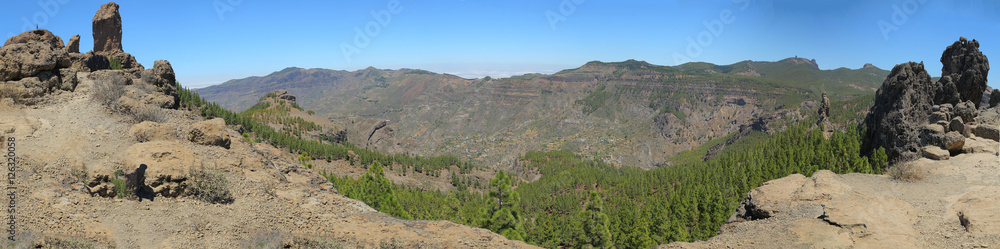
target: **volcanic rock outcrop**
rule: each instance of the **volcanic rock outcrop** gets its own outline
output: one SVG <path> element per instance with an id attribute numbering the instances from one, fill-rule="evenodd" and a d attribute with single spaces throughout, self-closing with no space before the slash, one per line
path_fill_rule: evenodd
<path id="1" fill-rule="evenodd" d="M 899 160 L 906 161 L 917 159 L 920 155 L 920 127 L 927 123 L 933 101 L 933 92 L 930 75 L 926 71 L 922 63 L 909 62 L 895 66 L 883 84 L 876 93 L 875 104 L 870 110 L 863 123 L 867 128 L 868 134 L 864 141 L 863 150 L 870 151 L 882 146 L 889 159 L 894 162 Z"/>
<path id="2" fill-rule="evenodd" d="M 104 52 L 123 51 L 122 46 L 122 23 L 118 4 L 111 2 L 100 7 L 92 21 L 92 27 L 94 42 L 93 52 Z"/>
<path id="3" fill-rule="evenodd" d="M 990 107 L 994 107 L 1000 104 L 1000 89 L 994 89 L 990 95 L 989 105 Z"/>
<path id="4" fill-rule="evenodd" d="M 67 43 L 67 52 L 70 53 L 79 53 L 79 46 L 80 36 L 78 35 L 73 35 Z"/>
<path id="5" fill-rule="evenodd" d="M 867 131 L 862 150 L 868 154 L 880 147 L 884 148 L 890 164 L 914 160 L 923 155 L 938 155 L 930 152 L 921 152 L 925 146 L 937 146 L 954 154 L 961 153 L 965 138 L 975 134 L 976 120 L 983 93 L 986 89 L 986 78 L 989 68 L 987 58 L 978 50 L 979 44 L 976 40 L 969 41 L 963 37 L 946 49 L 941 58 L 943 64 L 942 77 L 938 82 L 932 82 L 922 63 L 909 62 L 896 66 L 876 93 L 875 104 L 871 108 L 862 125 Z"/>
<path id="6" fill-rule="evenodd" d="M 26 104 L 33 104 L 41 101 L 40 97 L 57 89 L 68 90 L 74 90 L 76 83 L 76 77 L 75 70 L 67 68 L 72 64 L 61 39 L 45 29 L 39 29 L 25 32 L 16 36 L 9 38 L 0 49 L 0 97 L 13 98 L 15 103 Z"/>
<path id="7" fill-rule="evenodd" d="M 145 69 L 132 55 L 124 52 L 122 45 L 122 23 L 118 5 L 112 1 L 110 3 L 102 5 L 95 15 L 92 21 L 94 44 L 94 50 L 82 55 L 73 56 L 73 60 L 74 67 L 81 71 L 93 71 L 107 69 L 120 66 L 123 69 L 131 73 L 138 73 Z"/>
<path id="8" fill-rule="evenodd" d="M 979 42 L 976 40 L 969 41 L 964 37 L 960 37 L 960 39 L 948 47 L 942 54 L 941 63 L 943 64 L 942 73 L 942 82 L 948 77 L 953 81 L 960 98 L 959 102 L 970 101 L 978 108 L 981 101 L 982 93 L 987 87 L 987 79 L 989 68 L 989 63 L 987 57 L 979 51 Z M 946 103 L 959 104 L 954 102 L 937 102 L 934 104 L 941 104 Z M 951 91 L 946 88 L 945 91 Z"/>

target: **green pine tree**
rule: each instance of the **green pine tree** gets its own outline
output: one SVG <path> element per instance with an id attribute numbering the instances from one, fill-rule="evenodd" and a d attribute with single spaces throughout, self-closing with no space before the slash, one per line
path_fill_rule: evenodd
<path id="1" fill-rule="evenodd" d="M 578 214 L 583 223 L 583 235 L 580 239 L 579 244 L 586 248 L 614 248 L 611 238 L 611 233 L 609 229 L 609 219 L 607 215 L 603 213 L 604 205 L 603 200 L 597 192 L 591 191 L 586 208 Z"/>
<path id="2" fill-rule="evenodd" d="M 491 215 L 486 223 L 486 228 L 498 233 L 510 239 L 517 240 L 524 240 L 524 230 L 519 212 L 514 208 L 520 200 L 519 196 L 512 188 L 512 181 L 511 176 L 500 170 L 490 182 L 489 197 L 493 203 L 491 206 Z"/>

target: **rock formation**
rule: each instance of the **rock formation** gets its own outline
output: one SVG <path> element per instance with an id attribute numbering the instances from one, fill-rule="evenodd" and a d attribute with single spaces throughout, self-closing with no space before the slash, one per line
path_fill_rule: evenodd
<path id="1" fill-rule="evenodd" d="M 830 101 L 825 92 L 823 93 L 822 94 L 822 99 L 820 105 L 820 106 L 817 112 L 819 115 L 819 121 L 816 123 L 819 124 L 824 123 L 829 118 L 830 112 Z"/>
<path id="2" fill-rule="evenodd" d="M 119 10 L 119 6 L 114 1 L 101 6 L 92 20 L 92 27 L 94 42 L 93 52 L 123 52 L 122 45 L 122 22 Z"/>
<path id="3" fill-rule="evenodd" d="M 994 89 L 990 95 L 991 96 L 989 102 L 989 107 L 996 107 L 999 103 L 1000 105 L 1000 89 Z"/>
<path id="4" fill-rule="evenodd" d="M 879 68 L 870 63 L 865 63 L 863 67 L 861 68 Z"/>
<path id="5" fill-rule="evenodd" d="M 814 172 L 811 177 L 795 174 L 767 182 L 747 194 L 727 223 L 721 226 L 719 235 L 707 240 L 692 243 L 678 242 L 662 245 L 656 248 L 983 248 L 1000 243 L 1000 177 L 996 173 L 1000 166 L 997 162 L 998 143 L 990 140 L 982 141 L 972 139 L 986 144 L 982 147 L 991 149 L 949 158 L 949 153 L 935 146 L 923 151 L 942 157 L 942 161 L 927 159 L 908 162 L 911 172 L 921 172 L 923 180 L 918 183 L 895 180 L 887 176 L 860 174 L 839 175 L 825 170 Z"/>
<path id="6" fill-rule="evenodd" d="M 951 81 L 953 81 L 962 102 L 967 101 L 971 101 L 978 108 L 981 101 L 982 93 L 987 88 L 987 79 L 989 68 L 988 58 L 979 51 L 979 42 L 974 39 L 970 42 L 964 37 L 960 37 L 960 39 L 951 45 L 943 52 L 941 60 L 943 65 L 942 72 L 942 83 L 948 75 Z M 934 104 L 943 104 L 941 101 Z"/>
<path id="7" fill-rule="evenodd" d="M 115 2 L 110 3 L 102 5 L 95 15 L 92 21 L 94 44 L 94 49 L 86 54 L 72 56 L 74 68 L 81 71 L 92 71 L 108 69 L 112 69 L 112 61 L 117 61 L 121 68 L 131 73 L 138 73 L 145 69 L 132 55 L 125 53 L 122 47 L 122 23 L 119 11 L 119 7 Z"/>
<path id="8" fill-rule="evenodd" d="M 896 66 L 876 93 L 875 105 L 871 109 L 861 127 L 868 129 L 862 150 L 867 154 L 879 147 L 885 148 L 890 164 L 914 160 L 923 155 L 936 155 L 930 152 L 922 152 L 926 145 L 937 146 L 950 152 L 952 156 L 962 152 L 965 138 L 974 135 L 979 106 L 986 87 L 986 78 L 989 68 L 987 59 L 978 49 L 979 44 L 976 40 L 968 41 L 963 37 L 944 51 L 941 60 L 944 65 L 942 72 L 943 77 L 937 82 L 931 82 L 929 76 L 921 64 L 911 62 Z"/>
<path id="9" fill-rule="evenodd" d="M 152 85 L 156 87 L 157 91 L 166 95 L 173 97 L 161 101 L 157 101 L 154 104 L 164 108 L 176 109 L 180 103 L 176 81 L 176 77 L 173 69 L 170 63 L 165 60 L 156 60 L 153 68 L 142 71 L 141 76 L 144 83 Z"/>
<path id="10" fill-rule="evenodd" d="M 32 104 L 40 101 L 39 97 L 58 89 L 67 90 L 73 90 L 77 82 L 75 71 L 67 68 L 71 65 L 70 58 L 65 49 L 61 38 L 44 29 L 39 29 L 25 32 L 16 36 L 9 38 L 0 49 L 0 96 L 14 99 L 16 103 L 25 104 Z"/>
<path id="11" fill-rule="evenodd" d="M 226 130 L 225 121 L 219 117 L 211 120 L 195 123 L 192 127 L 189 133 L 189 140 L 197 144 L 206 145 L 219 146 L 228 149 L 230 148 L 231 140 Z"/>
<path id="12" fill-rule="evenodd" d="M 80 53 L 79 48 L 80 35 L 75 35 L 71 37 L 66 46 L 68 54 L 69 53 Z"/>
<path id="13" fill-rule="evenodd" d="M 862 151 L 870 151 L 883 146 L 890 162 L 916 160 L 920 155 L 920 128 L 926 124 L 930 113 L 933 100 L 933 92 L 930 75 L 926 72 L 922 63 L 909 62 L 895 66 L 883 84 L 876 93 L 875 104 L 870 110 L 863 123 L 868 133 L 864 140 Z"/>

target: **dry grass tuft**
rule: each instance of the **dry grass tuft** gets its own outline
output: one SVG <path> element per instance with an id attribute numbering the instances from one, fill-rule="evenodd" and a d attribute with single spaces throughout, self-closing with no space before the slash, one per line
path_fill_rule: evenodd
<path id="1" fill-rule="evenodd" d="M 193 168 L 190 171 L 189 185 L 188 186 L 191 194 L 201 200 L 211 203 L 231 203 L 233 198 L 228 188 L 228 181 L 222 173 L 218 169 L 201 166 L 203 167 Z"/>
<path id="2" fill-rule="evenodd" d="M 101 104 L 114 110 L 116 109 L 116 101 L 124 95 L 126 91 L 125 89 L 126 83 L 124 78 L 119 75 L 112 75 L 106 74 L 95 80 L 92 90 L 92 94 L 91 98 Z"/>
<path id="3" fill-rule="evenodd" d="M 913 162 L 908 162 L 904 163 L 899 163 L 887 169 L 887 173 L 892 179 L 910 182 L 915 182 L 923 180 L 925 177 L 926 172 L 920 167 Z"/>

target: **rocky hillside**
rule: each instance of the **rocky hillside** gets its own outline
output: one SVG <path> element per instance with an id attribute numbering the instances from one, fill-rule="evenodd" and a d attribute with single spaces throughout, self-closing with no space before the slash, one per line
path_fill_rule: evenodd
<path id="1" fill-rule="evenodd" d="M 298 104 L 332 120 L 363 117 L 387 120 L 403 150 L 420 155 L 453 155 L 489 166 L 510 164 L 526 151 L 563 149 L 617 165 L 659 166 L 678 153 L 732 133 L 755 117 L 779 109 L 796 107 L 805 100 L 818 100 L 820 93 L 826 91 L 836 100 L 870 94 L 888 72 L 877 68 L 821 70 L 810 60 L 791 58 L 777 62 L 744 61 L 730 65 L 690 63 L 674 67 L 660 66 L 633 60 L 614 63 L 595 62 L 551 75 L 524 75 L 501 79 L 463 79 L 456 76 L 409 69 L 385 70 L 370 68 L 353 72 L 318 69 L 289 68 L 263 77 L 252 77 L 196 90 L 208 100 L 236 110 L 248 109 L 266 92 L 283 89 L 298 97 Z"/>
<path id="2" fill-rule="evenodd" d="M 931 80 L 922 63 L 909 62 L 895 66 L 875 96 L 875 102 L 861 127 L 867 131 L 862 152 L 874 149 L 879 154 L 884 150 L 890 164 L 886 175 L 838 174 L 821 170 L 809 176 L 797 174 L 768 182 L 748 193 L 719 235 L 706 241 L 661 245 L 660 248 L 776 248 L 780 247 L 817 248 L 987 248 L 1000 242 L 1000 174 L 1000 105 L 981 106 L 989 66 L 986 57 L 978 50 L 979 42 L 962 37 L 946 49 L 941 59 L 944 64 L 943 77 L 935 82 Z"/>
<path id="3" fill-rule="evenodd" d="M 95 48 L 86 54 L 79 53 L 76 36 L 65 46 L 61 38 L 46 30 L 32 30 L 11 38 L 0 49 L 0 135 L 6 143 L 13 178 L 9 179 L 13 241 L 4 242 L 5 248 L 240 248 L 254 247 L 328 248 L 353 246 L 403 248 L 429 247 L 444 248 L 521 248 L 530 246 L 481 229 L 443 221 L 400 220 L 374 210 L 362 202 L 343 197 L 316 171 L 295 162 L 285 154 L 285 150 L 261 143 L 252 143 L 220 119 L 205 120 L 195 112 L 179 108 L 179 96 L 170 62 L 157 60 L 153 68 L 145 69 L 121 49 L 121 21 L 118 4 L 110 3 L 101 6 L 93 20 Z"/>

